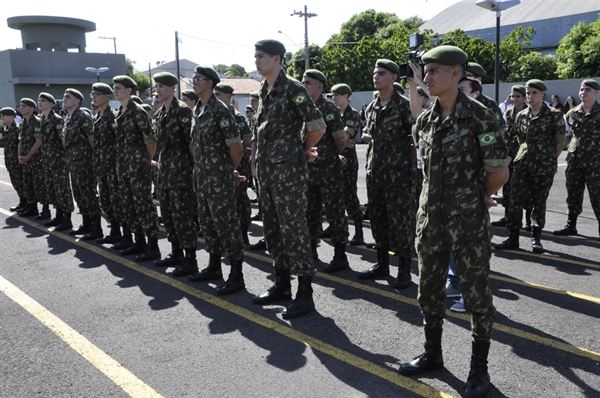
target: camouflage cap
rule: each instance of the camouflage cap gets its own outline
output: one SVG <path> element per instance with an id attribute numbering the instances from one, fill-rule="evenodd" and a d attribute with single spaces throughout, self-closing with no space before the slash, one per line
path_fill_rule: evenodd
<path id="1" fill-rule="evenodd" d="M 327 79 L 324 74 L 320 71 L 315 69 L 307 69 L 304 73 L 303 77 L 304 76 L 315 79 L 319 81 L 324 85 L 328 84 L 327 83 Z"/>
<path id="2" fill-rule="evenodd" d="M 54 96 L 49 93 L 45 92 L 41 92 L 38 97 L 38 98 L 42 98 L 54 104 L 56 103 Z"/>
<path id="3" fill-rule="evenodd" d="M 541 91 L 547 91 L 547 87 L 544 82 L 538 79 L 532 79 L 528 81 L 527 80 L 526 87 L 529 88 L 533 88 L 537 89 Z"/>
<path id="4" fill-rule="evenodd" d="M 113 93 L 113 91 L 111 87 L 107 84 L 98 82 L 99 83 L 94 83 L 92 86 L 92 90 L 100 92 L 104 94 L 108 94 L 109 95 Z"/>
<path id="5" fill-rule="evenodd" d="M 232 85 L 225 83 L 221 82 L 217 84 L 214 89 L 227 94 L 233 94 L 234 90 L 233 86 L 230 86 Z"/>
<path id="6" fill-rule="evenodd" d="M 16 114 L 16 110 L 10 107 L 4 107 L 0 109 L 0 115 L 9 116 L 15 116 Z"/>
<path id="7" fill-rule="evenodd" d="M 143 103 L 142 99 L 136 95 L 132 95 L 131 98 L 134 102 L 140 105 L 144 104 Z"/>
<path id="8" fill-rule="evenodd" d="M 65 93 L 70 93 L 81 101 L 83 101 L 83 95 L 79 90 L 72 88 L 67 88 L 65 91 Z"/>
<path id="9" fill-rule="evenodd" d="M 459 65 L 464 64 L 468 61 L 468 57 L 466 53 L 461 49 L 455 46 L 447 45 L 441 45 L 428 51 L 423 55 L 421 59 L 424 64 L 431 63 L 437 63 L 445 65 Z"/>
<path id="10" fill-rule="evenodd" d="M 394 90 L 395 90 L 401 94 L 403 95 L 405 94 L 405 90 L 403 86 L 398 82 L 394 82 L 393 85 Z"/>
<path id="11" fill-rule="evenodd" d="M 192 100 L 197 101 L 199 100 L 199 97 L 193 90 L 189 89 L 187 90 L 182 91 L 182 96 L 185 96 Z"/>
<path id="12" fill-rule="evenodd" d="M 213 84 L 213 86 L 216 86 L 221 80 L 218 74 L 212 67 L 206 66 L 201 66 L 199 65 L 195 67 L 195 72 L 199 74 L 201 74 L 208 78 L 212 80 Z"/>
<path id="13" fill-rule="evenodd" d="M 350 86 L 344 83 L 334 85 L 331 89 L 331 92 L 337 94 L 346 94 L 351 95 L 352 93 Z"/>
<path id="14" fill-rule="evenodd" d="M 399 66 L 394 62 L 388 59 L 378 59 L 375 65 L 382 68 L 387 70 L 394 74 L 399 75 Z"/>
<path id="15" fill-rule="evenodd" d="M 280 42 L 276 40 L 270 39 L 265 39 L 267 40 L 262 40 L 255 43 L 255 50 L 259 50 L 271 55 L 278 55 L 283 56 L 286 51 L 285 46 Z"/>
<path id="16" fill-rule="evenodd" d="M 512 85 L 511 91 L 514 91 L 519 93 L 524 96 L 526 95 L 526 90 L 525 86 L 521 85 L 514 85 L 513 87 Z"/>
<path id="17" fill-rule="evenodd" d="M 171 73 L 167 72 L 160 72 L 155 74 L 154 73 L 153 79 L 156 83 L 160 83 L 170 87 L 178 84 L 178 80 L 176 76 Z"/>
<path id="18" fill-rule="evenodd" d="M 119 75 L 114 77 L 113 78 L 113 83 L 117 83 L 121 84 L 126 87 L 129 87 L 133 89 L 137 88 L 137 84 L 136 83 L 131 77 L 124 75 Z"/>
<path id="19" fill-rule="evenodd" d="M 466 71 L 470 72 L 477 76 L 482 78 L 486 76 L 486 72 L 484 68 L 480 65 L 477 63 L 473 62 L 469 62 L 466 68 Z"/>
<path id="20" fill-rule="evenodd" d="M 30 107 L 31 107 L 35 108 L 37 105 L 35 101 L 30 98 L 22 98 L 20 101 L 20 103 L 22 103 Z"/>
<path id="21" fill-rule="evenodd" d="M 584 85 L 596 90 L 600 90 L 600 82 L 599 84 L 596 80 L 590 79 L 585 79 L 582 81 L 582 85 Z"/>

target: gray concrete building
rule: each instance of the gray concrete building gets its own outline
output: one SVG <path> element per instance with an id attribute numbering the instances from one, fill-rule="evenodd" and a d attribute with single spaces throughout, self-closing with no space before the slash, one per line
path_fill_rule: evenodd
<path id="1" fill-rule="evenodd" d="M 95 23 L 81 19 L 47 16 L 20 16 L 7 19 L 8 27 L 22 31 L 22 48 L 0 51 L 0 106 L 15 106 L 22 97 L 29 97 L 36 100 L 40 91 L 48 92 L 60 100 L 65 89 L 71 87 L 80 90 L 84 95 L 83 105 L 89 107 L 91 102 L 88 96 L 92 84 L 99 81 L 112 85 L 112 77 L 126 73 L 126 62 L 124 54 L 111 54 L 85 53 L 86 33 L 96 31 Z M 98 75 L 85 69 L 89 67 L 98 68 L 106 67 L 110 69 Z"/>

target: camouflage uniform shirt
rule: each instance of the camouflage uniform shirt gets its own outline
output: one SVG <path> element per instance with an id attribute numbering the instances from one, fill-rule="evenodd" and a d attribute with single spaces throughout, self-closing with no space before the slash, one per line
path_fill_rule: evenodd
<path id="1" fill-rule="evenodd" d="M 79 108 L 78 108 L 66 119 L 62 135 L 65 139 L 67 162 L 71 169 L 76 163 L 83 162 L 92 162 L 93 150 L 90 145 L 94 143 L 93 124 L 93 120 L 91 116 Z"/>
<path id="2" fill-rule="evenodd" d="M 104 112 L 98 112 L 94 121 L 94 137 L 95 141 L 94 148 L 94 165 L 97 175 L 105 175 L 108 170 L 115 167 L 117 147 L 117 138 L 116 113 L 109 105 Z"/>
<path id="3" fill-rule="evenodd" d="M 600 167 L 600 104 L 595 102 L 590 112 L 586 113 L 583 108 L 583 104 L 579 105 L 567 113 L 567 120 L 572 132 L 572 136 L 568 151 L 568 155 L 567 159 L 569 162 L 576 161 L 579 166 L 589 168 L 596 168 Z"/>
<path id="4" fill-rule="evenodd" d="M 132 100 L 130 99 L 125 109 L 120 108 L 116 118 L 117 126 L 117 169 L 119 174 L 145 174 L 151 172 L 151 168 L 149 154 L 146 145 L 157 142 L 153 127 L 152 122 L 146 112 Z"/>
<path id="5" fill-rule="evenodd" d="M 65 148 L 63 147 L 61 137 L 64 126 L 64 122 L 62 118 L 52 110 L 50 110 L 47 119 L 43 114 L 41 118 L 41 124 L 43 140 L 43 152 L 45 164 L 51 168 L 64 167 L 66 162 L 65 153 Z"/>
<path id="6" fill-rule="evenodd" d="M 5 164 L 8 170 L 9 169 L 19 166 L 18 154 L 18 148 L 20 133 L 20 129 L 17 123 L 13 122 L 10 127 L 5 125 L 3 128 L 4 150 Z"/>
<path id="7" fill-rule="evenodd" d="M 31 115 L 28 121 L 24 117 L 20 127 L 20 133 L 19 137 L 21 144 L 21 156 L 26 156 L 29 152 L 35 143 L 36 139 L 43 139 L 40 120 L 36 115 Z M 32 163 L 41 159 L 40 152 L 42 151 L 38 150 L 33 156 L 28 163 Z"/>

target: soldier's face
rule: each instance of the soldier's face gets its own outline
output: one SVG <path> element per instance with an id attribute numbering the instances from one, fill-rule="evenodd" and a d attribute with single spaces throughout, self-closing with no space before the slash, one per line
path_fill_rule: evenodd
<path id="1" fill-rule="evenodd" d="M 520 108 L 523 104 L 524 100 L 524 96 L 521 93 L 514 91 L 511 94 L 511 98 L 514 106 L 518 108 Z"/>
<path id="2" fill-rule="evenodd" d="M 79 100 L 71 94 L 69 93 L 65 93 L 63 97 L 63 107 L 67 110 L 75 109 L 75 108 L 79 106 Z"/>
<path id="3" fill-rule="evenodd" d="M 317 80 L 307 76 L 303 76 L 302 82 L 308 93 L 311 98 L 315 98 L 319 96 L 321 94 L 322 88 L 322 83 Z"/>
<path id="4" fill-rule="evenodd" d="M 448 90 L 456 85 L 462 74 L 459 67 L 445 65 L 437 63 L 429 63 L 425 65 L 425 74 L 423 81 L 426 85 L 431 95 L 438 96 L 444 93 Z"/>
<path id="5" fill-rule="evenodd" d="M 579 92 L 579 97 L 582 102 L 589 102 L 594 101 L 597 96 L 599 91 L 585 85 L 581 85 Z"/>
<path id="6" fill-rule="evenodd" d="M 526 90 L 526 94 L 528 103 L 532 106 L 535 107 L 541 104 L 543 100 L 545 93 L 537 89 L 529 87 L 527 87 Z"/>
<path id="7" fill-rule="evenodd" d="M 262 75 L 268 74 L 274 70 L 278 64 L 275 58 L 280 56 L 274 56 L 266 53 L 260 50 L 255 50 L 255 64 L 258 72 Z"/>
<path id="8" fill-rule="evenodd" d="M 203 75 L 198 73 L 194 73 L 192 80 L 193 84 L 193 89 L 196 95 L 200 95 L 199 96 L 207 90 L 212 88 L 212 83 L 210 79 Z"/>
<path id="9" fill-rule="evenodd" d="M 5 115 L 1 115 L 1 119 L 5 125 L 11 125 L 14 121 L 14 116 Z"/>
<path id="10" fill-rule="evenodd" d="M 130 93 L 129 89 L 120 83 L 114 83 L 113 88 L 113 92 L 116 100 L 121 101 L 129 98 L 130 94 Z"/>
<path id="11" fill-rule="evenodd" d="M 182 96 L 181 100 L 191 109 L 193 109 L 195 105 L 195 101 L 191 99 L 186 96 Z"/>
<path id="12" fill-rule="evenodd" d="M 472 88 L 470 82 L 465 80 L 466 81 L 459 82 L 458 87 L 461 92 L 470 97 L 475 99 L 476 97 L 475 93 L 472 92 Z"/>
<path id="13" fill-rule="evenodd" d="M 49 101 L 43 98 L 38 98 L 38 102 L 37 100 L 39 110 L 43 112 L 44 111 L 49 110 L 52 106 L 53 104 Z"/>
<path id="14" fill-rule="evenodd" d="M 28 104 L 20 103 L 19 106 L 19 110 L 21 114 L 25 117 L 29 117 L 33 112 L 34 108 L 27 105 Z"/>
<path id="15" fill-rule="evenodd" d="M 153 106 L 154 110 L 159 109 L 162 105 L 163 102 L 168 100 L 174 97 L 175 87 L 171 87 L 160 83 L 156 83 L 156 95 L 159 101 L 156 101 L 156 97 L 153 102 Z"/>
<path id="16" fill-rule="evenodd" d="M 231 104 L 230 103 L 230 99 L 231 95 L 218 90 L 214 90 L 214 93 L 217 98 L 227 105 Z"/>
<path id="17" fill-rule="evenodd" d="M 332 97 L 332 101 L 333 101 L 335 105 L 339 107 L 348 103 L 348 95 L 346 94 L 333 93 Z"/>
<path id="18" fill-rule="evenodd" d="M 378 90 L 391 87 L 396 79 L 398 75 L 393 74 L 389 71 L 383 68 L 376 66 L 373 73 L 373 80 L 374 88 Z"/>
<path id="19" fill-rule="evenodd" d="M 90 96 L 92 100 L 92 104 L 96 107 L 101 107 L 108 103 L 110 96 L 109 94 L 105 94 L 101 92 L 96 91 L 92 91 L 90 95 Z"/>

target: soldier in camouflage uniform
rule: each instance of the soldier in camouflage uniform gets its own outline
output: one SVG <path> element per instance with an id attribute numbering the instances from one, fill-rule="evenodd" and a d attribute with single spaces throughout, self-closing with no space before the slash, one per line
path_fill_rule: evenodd
<path id="1" fill-rule="evenodd" d="M 506 123 L 501 110 L 497 103 L 491 98 L 482 93 L 478 96 L 477 100 L 493 112 L 497 119 L 498 124 L 502 128 L 504 128 Z M 486 71 L 477 63 L 473 62 L 469 62 L 467 66 L 466 75 L 467 77 L 472 78 L 476 80 L 481 84 L 483 84 L 483 80 L 486 75 Z"/>
<path id="2" fill-rule="evenodd" d="M 176 276 L 184 275 L 183 269 L 191 267 L 197 269 L 196 256 L 196 228 L 195 221 L 197 205 L 193 187 L 193 158 L 190 150 L 191 136 L 192 110 L 174 96 L 178 81 L 177 77 L 167 71 L 153 75 L 157 95 L 162 105 L 156 112 L 154 117 L 156 125 L 158 162 L 158 191 L 162 218 L 172 250 L 164 259 L 155 261 L 154 265 L 160 267 L 183 266 L 172 273 Z"/>
<path id="3" fill-rule="evenodd" d="M 418 148 L 423 160 L 424 183 L 417 216 L 417 229 L 420 278 L 418 300 L 424 319 L 426 341 L 425 352 L 410 362 L 402 365 L 399 370 L 402 375 L 415 375 L 443 367 L 441 343 L 443 318 L 445 314 L 445 287 L 450 256 L 455 258 L 466 307 L 472 314 L 472 347 L 471 366 L 464 392 L 466 396 L 483 396 L 489 391 L 490 385 L 487 363 L 495 310 L 489 284 L 491 227 L 487 207 L 495 204 L 491 197 L 507 179 L 509 159 L 501 130 L 493 113 L 479 103 L 465 96 L 458 88 L 468 56 L 457 47 L 441 45 L 424 54 L 422 60 L 425 65 L 425 82 L 432 96 L 438 96 L 432 107 L 424 111 L 417 120 L 413 130 L 418 138 Z"/>
<path id="4" fill-rule="evenodd" d="M 374 86 L 378 91 L 378 95 L 369 105 L 366 112 L 367 116 L 366 129 L 372 137 L 367 154 L 367 191 L 372 232 L 377 246 L 377 264 L 359 274 L 359 278 L 366 279 L 385 277 L 389 275 L 389 250 L 393 251 L 399 258 L 398 267 L 398 276 L 393 287 L 397 289 L 408 288 L 411 284 L 411 259 L 414 248 L 416 177 L 416 166 L 411 128 L 414 121 L 411 114 L 409 101 L 394 90 L 393 85 L 399 74 L 399 68 L 393 61 L 381 59 L 376 62 L 373 77 Z"/>
<path id="5" fill-rule="evenodd" d="M 258 72 L 265 77 L 260 90 L 260 104 L 256 119 L 257 126 L 256 141 L 256 173 L 262 189 L 259 204 L 263 218 L 266 245 L 273 258 L 275 273 L 275 284 L 265 293 L 253 298 L 255 304 L 263 305 L 291 298 L 290 270 L 295 269 L 298 276 L 299 284 L 295 300 L 282 314 L 287 319 L 301 316 L 315 309 L 312 294 L 312 276 L 315 272 L 310 243 L 310 235 L 306 221 L 308 170 L 307 161 L 312 161 L 319 155 L 315 147 L 325 132 L 326 125 L 322 115 L 313 102 L 302 84 L 286 75 L 281 65 L 285 51 L 283 44 L 274 40 L 263 40 L 255 43 L 255 62 Z"/>
<path id="6" fill-rule="evenodd" d="M 233 115 L 239 129 L 244 150 L 242 159 L 236 169 L 240 176 L 249 177 L 251 173 L 250 170 L 250 149 L 252 134 L 244 116 L 230 104 L 232 95 L 234 90 L 232 86 L 226 83 L 220 82 L 214 87 L 214 93 L 216 97 L 228 106 Z M 248 245 L 248 229 L 251 222 L 251 205 L 247 190 L 248 186 L 246 180 L 235 184 L 236 208 L 236 213 L 240 224 L 244 245 Z"/>
<path id="7" fill-rule="evenodd" d="M 354 223 L 355 233 L 349 243 L 354 246 L 364 243 L 362 222 L 363 220 L 363 215 L 357 193 L 358 173 L 359 164 L 355 146 L 355 139 L 360 123 L 360 114 L 349 103 L 349 99 L 352 94 L 351 88 L 347 85 L 343 84 L 337 84 L 332 87 L 332 99 L 335 105 L 339 108 L 347 137 L 346 145 L 342 155 L 346 161 L 344 165 L 342 174 L 343 188 L 343 195 L 346 211 Z"/>
<path id="8" fill-rule="evenodd" d="M 66 151 L 67 164 L 70 174 L 73 194 L 83 218 L 83 223 L 79 228 L 70 230 L 70 235 L 79 235 L 100 237 L 102 233 L 101 226 L 101 210 L 97 190 L 97 181 L 93 168 L 93 147 L 94 143 L 93 122 L 92 116 L 83 111 L 80 106 L 84 96 L 76 89 L 68 88 L 63 95 L 63 107 L 67 110 L 68 114 L 61 137 Z M 70 212 L 64 211 L 65 216 L 70 220 Z"/>
<path id="9" fill-rule="evenodd" d="M 97 238 L 97 243 L 118 243 L 122 237 L 120 227 L 124 221 L 121 212 L 118 178 L 116 164 L 117 139 L 116 134 L 116 114 L 109 103 L 113 89 L 106 83 L 94 83 L 92 87 L 91 96 L 93 104 L 98 110 L 94 120 L 94 167 L 98 181 L 100 201 L 103 210 L 106 215 L 111 226 L 109 234 L 104 237 Z"/>
<path id="10" fill-rule="evenodd" d="M 314 69 L 309 69 L 304 72 L 302 82 L 309 95 L 324 118 L 327 126 L 326 132 L 316 145 L 318 157 L 308 165 L 309 173 L 309 179 L 307 195 L 307 218 L 308 226 L 311 237 L 311 245 L 314 259 L 318 258 L 317 251 L 317 240 L 322 230 L 321 212 L 324 204 L 327 218 L 330 225 L 331 240 L 334 245 L 334 259 L 325 266 L 325 272 L 337 272 L 349 267 L 346 251 L 348 228 L 343 197 L 340 193 L 343 192 L 343 164 L 340 156 L 346 146 L 346 133 L 338 110 L 333 103 L 322 96 L 323 88 L 327 84 L 327 80 L 323 73 Z"/>
<path id="11" fill-rule="evenodd" d="M 28 205 L 18 214 L 25 217 L 38 216 L 37 202 L 44 201 L 46 197 L 45 188 L 44 172 L 40 148 L 42 144 L 42 136 L 39 118 L 34 113 L 36 104 L 32 99 L 26 98 L 22 98 L 20 104 L 20 111 L 23 117 L 20 127 L 19 154 L 19 162 L 23 168 L 23 179 L 24 193 L 28 200 Z"/>
<path id="12" fill-rule="evenodd" d="M 158 167 L 158 163 L 153 160 L 156 148 L 156 137 L 149 117 L 142 107 L 135 103 L 131 94 L 136 85 L 135 81 L 127 76 L 122 75 L 113 77 L 113 92 L 115 97 L 121 104 L 116 118 L 117 128 L 117 169 L 123 218 L 136 235 L 135 244 L 120 251 L 124 255 L 130 255 L 137 254 L 136 261 L 141 262 L 160 258 L 160 251 L 158 245 L 159 226 L 157 210 L 151 195 L 152 183 L 152 171 Z M 123 240 L 127 244 L 131 244 L 131 236 L 129 231 L 125 231 Z M 146 246 L 146 235 L 149 239 Z"/>
<path id="13" fill-rule="evenodd" d="M 24 192 L 23 179 L 23 168 L 19 161 L 19 134 L 20 130 L 15 120 L 16 112 L 13 108 L 7 107 L 0 109 L 0 114 L 4 123 L 3 132 L 5 165 L 9 174 L 10 181 L 19 198 L 19 203 L 15 206 L 10 208 L 10 211 L 19 211 L 26 207 L 28 202 Z"/>
<path id="14" fill-rule="evenodd" d="M 532 207 L 531 220 L 533 229 L 531 241 L 533 253 L 543 253 L 544 249 L 540 242 L 542 230 L 545 224 L 546 203 L 557 168 L 557 160 L 562 152 L 566 140 L 564 118 L 562 112 L 546 105 L 543 100 L 547 88 L 543 82 L 535 78 L 527 82 L 526 91 L 529 107 L 518 113 L 515 122 L 515 131 L 520 146 L 513 163 L 514 173 L 511 179 L 511 202 L 508 209 L 506 226 L 510 232 L 509 238 L 500 244 L 495 246 L 496 250 L 519 249 L 519 231 L 522 225 L 522 217 L 523 207 Z"/>
<path id="15" fill-rule="evenodd" d="M 51 220 L 44 223 L 45 226 L 52 226 L 57 227 L 65 221 L 64 216 L 65 212 L 70 213 L 74 211 L 73 199 L 66 159 L 66 152 L 63 146 L 61 137 L 64 127 L 64 122 L 61 116 L 54 112 L 52 108 L 55 103 L 55 99 L 51 94 L 43 92 L 39 94 L 38 102 L 38 106 L 42 114 L 40 121 L 42 130 L 43 152 L 45 167 L 46 190 L 49 202 L 55 206 L 56 210 L 56 216 Z M 67 226 L 65 223 L 65 230 Z"/>
<path id="16" fill-rule="evenodd" d="M 222 295 L 234 293 L 245 288 L 242 270 L 244 248 L 240 225 L 235 212 L 235 170 L 243 157 L 243 149 L 237 124 L 229 108 L 213 94 L 213 89 L 220 81 L 218 74 L 210 67 L 196 66 L 193 78 L 194 91 L 201 98 L 194 111 L 194 119 L 192 125 L 195 185 L 198 203 L 199 224 L 206 241 L 206 248 L 210 257 L 208 266 L 200 272 L 196 272 L 190 276 L 190 281 L 204 281 L 222 278 L 221 255 L 227 253 L 231 263 L 231 270 L 228 280 L 221 286 L 217 288 L 217 294 Z"/>
<path id="17" fill-rule="evenodd" d="M 579 105 L 567 113 L 567 120 L 572 132 L 572 136 L 568 151 L 567 161 L 566 178 L 568 217 L 567 225 L 563 228 L 552 233 L 556 235 L 564 236 L 577 234 L 576 224 L 577 218 L 581 213 L 585 188 L 587 186 L 592 207 L 596 218 L 600 223 L 600 105 L 597 101 L 597 96 L 600 89 L 600 83 L 592 79 L 584 79 L 580 87 L 579 96 L 581 101 Z"/>

